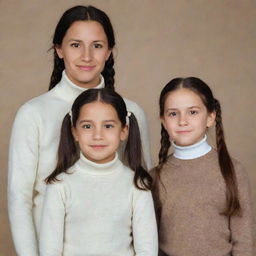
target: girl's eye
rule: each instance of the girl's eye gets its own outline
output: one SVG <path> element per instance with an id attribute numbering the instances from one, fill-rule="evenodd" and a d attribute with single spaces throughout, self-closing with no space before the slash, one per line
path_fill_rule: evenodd
<path id="1" fill-rule="evenodd" d="M 111 124 L 105 124 L 105 126 L 104 124 L 105 128 L 109 129 L 115 127 Z"/>
<path id="2" fill-rule="evenodd" d="M 78 43 L 73 43 L 72 42 L 71 47 L 77 48 L 81 45 Z"/>
<path id="3" fill-rule="evenodd" d="M 173 117 L 177 115 L 177 113 L 175 112 L 169 112 L 168 116 Z"/>
<path id="4" fill-rule="evenodd" d="M 195 110 L 191 110 L 190 113 L 192 115 L 194 115 L 198 113 L 199 112 Z"/>
<path id="5" fill-rule="evenodd" d="M 81 127 L 85 129 L 90 129 L 91 127 L 91 125 L 89 124 L 85 124 Z"/>
<path id="6" fill-rule="evenodd" d="M 94 46 L 94 48 L 103 48 L 103 45 L 98 43 L 96 43 L 92 46 Z"/>

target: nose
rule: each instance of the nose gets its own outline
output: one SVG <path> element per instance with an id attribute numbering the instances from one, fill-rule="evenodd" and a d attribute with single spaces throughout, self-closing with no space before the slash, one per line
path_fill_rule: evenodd
<path id="1" fill-rule="evenodd" d="M 84 61 L 89 62 L 91 61 L 92 57 L 92 50 L 89 46 L 85 46 L 82 50 L 82 56 L 81 56 Z"/>
<path id="2" fill-rule="evenodd" d="M 93 135 L 93 139 L 97 140 L 101 140 L 103 137 L 103 132 L 101 127 L 96 127 L 94 130 Z"/>
<path id="3" fill-rule="evenodd" d="M 184 113 L 180 114 L 179 123 L 180 126 L 184 126 L 188 125 L 188 122 L 187 117 L 185 113 L 183 114 Z"/>

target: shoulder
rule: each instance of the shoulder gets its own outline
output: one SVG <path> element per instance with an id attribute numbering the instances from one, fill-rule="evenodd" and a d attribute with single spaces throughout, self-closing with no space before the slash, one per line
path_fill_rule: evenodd
<path id="1" fill-rule="evenodd" d="M 49 106 L 50 100 L 52 97 L 52 92 L 50 91 L 43 94 L 33 98 L 26 102 L 18 109 L 17 114 L 18 115 L 23 115 L 37 113 L 43 111 L 44 111 L 45 107 L 48 106 Z"/>

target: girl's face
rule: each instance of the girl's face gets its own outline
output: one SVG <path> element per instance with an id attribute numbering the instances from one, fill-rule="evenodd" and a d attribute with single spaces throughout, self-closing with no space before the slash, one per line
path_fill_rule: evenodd
<path id="1" fill-rule="evenodd" d="M 122 127 L 116 111 L 110 104 L 103 103 L 99 101 L 86 104 L 80 109 L 79 117 L 76 123 L 76 127 L 72 128 L 73 135 L 75 139 L 79 144 L 81 150 L 86 158 L 96 163 L 105 163 L 110 161 L 114 159 L 115 153 L 117 150 L 121 141 L 126 139 L 128 132 L 128 126 Z"/>
<path id="2" fill-rule="evenodd" d="M 70 27 L 67 31 L 64 37 L 61 45 L 56 46 L 56 50 L 59 58 L 63 58 L 65 67 L 66 73 L 68 77 L 72 82 L 81 87 L 88 88 L 92 88 L 98 85 L 100 81 L 100 75 L 104 68 L 105 62 L 109 57 L 111 52 L 108 47 L 108 41 L 105 33 L 103 28 L 99 22 L 93 21 L 75 21 Z"/>
<path id="3" fill-rule="evenodd" d="M 166 99 L 164 109 L 164 114 L 161 120 L 162 123 L 169 135 L 170 139 L 180 146 L 187 146 L 192 145 L 200 141 L 204 137 L 207 127 L 213 126 L 215 119 L 215 112 L 209 114 L 200 96 L 191 90 L 186 88 L 182 88 L 174 91 L 169 94 Z"/>

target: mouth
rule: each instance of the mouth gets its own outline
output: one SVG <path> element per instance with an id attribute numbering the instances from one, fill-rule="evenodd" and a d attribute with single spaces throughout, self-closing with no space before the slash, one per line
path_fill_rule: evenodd
<path id="1" fill-rule="evenodd" d="M 187 134 L 191 132 L 192 131 L 187 130 L 183 130 L 181 131 L 177 131 L 178 134 Z"/>
<path id="2" fill-rule="evenodd" d="M 96 150 L 99 149 L 103 149 L 107 146 L 105 145 L 90 145 L 90 147 Z"/>
<path id="3" fill-rule="evenodd" d="M 86 71 L 90 71 L 94 69 L 96 67 L 94 66 L 80 65 L 76 66 L 81 70 Z"/>

